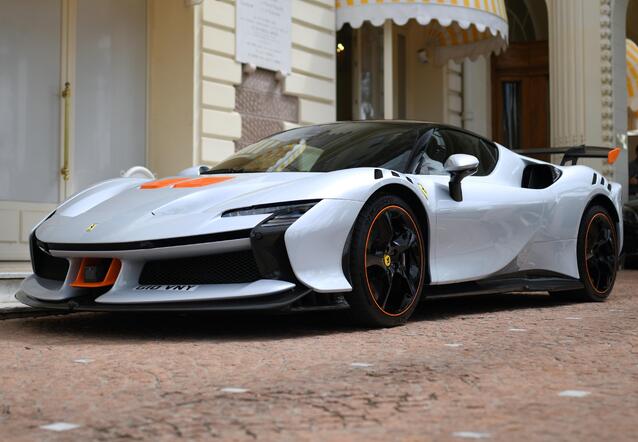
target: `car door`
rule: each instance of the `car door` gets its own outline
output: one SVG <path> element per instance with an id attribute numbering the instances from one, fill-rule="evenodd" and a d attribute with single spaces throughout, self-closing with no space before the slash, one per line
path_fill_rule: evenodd
<path id="1" fill-rule="evenodd" d="M 520 177 L 524 164 L 517 156 L 507 157 L 508 164 L 499 164 L 499 151 L 495 145 L 465 132 L 452 129 L 440 128 L 433 131 L 423 147 L 422 154 L 417 156 L 416 178 L 428 191 L 430 200 L 434 207 L 436 219 L 432 227 L 430 262 L 432 283 L 439 284 L 481 279 L 499 272 L 508 273 L 518 271 L 516 258 L 541 226 L 546 203 L 539 195 L 521 187 Z M 479 166 L 476 174 L 462 181 L 463 200 L 457 203 L 449 195 L 449 176 L 443 167 L 448 156 L 460 153 L 472 155 L 478 158 Z"/>

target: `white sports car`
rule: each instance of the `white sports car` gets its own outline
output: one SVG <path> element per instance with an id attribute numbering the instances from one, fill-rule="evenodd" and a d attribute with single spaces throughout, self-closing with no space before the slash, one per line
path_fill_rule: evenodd
<path id="1" fill-rule="evenodd" d="M 214 167 L 195 167 L 168 179 L 119 178 L 100 183 L 69 199 L 35 228 L 30 238 L 34 274 L 25 280 L 16 298 L 33 307 L 72 310 L 227 310 L 349 307 L 355 319 L 372 326 L 391 326 L 405 322 L 423 297 L 455 294 L 547 291 L 556 296 L 601 301 L 609 296 L 615 281 L 622 235 L 621 187 L 586 166 L 557 166 L 521 155 L 463 129 L 422 122 L 377 121 L 336 123 L 298 128 L 274 135 L 244 149 Z M 566 161 L 585 156 L 616 158 L 618 150 L 580 147 L 562 151 Z"/>

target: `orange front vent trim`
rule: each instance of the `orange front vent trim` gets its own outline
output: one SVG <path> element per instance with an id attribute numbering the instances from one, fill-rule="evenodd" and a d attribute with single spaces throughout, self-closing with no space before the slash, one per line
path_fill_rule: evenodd
<path id="1" fill-rule="evenodd" d="M 190 180 L 189 178 L 183 177 L 178 178 L 167 178 L 159 180 L 152 181 L 145 183 L 140 186 L 141 189 L 156 189 L 170 186 L 183 181 Z"/>
<path id="2" fill-rule="evenodd" d="M 618 158 L 621 152 L 621 148 L 618 147 L 613 149 L 608 153 L 608 163 L 610 164 L 614 164 Z"/>
<path id="3" fill-rule="evenodd" d="M 233 179 L 235 177 L 225 176 L 217 176 L 215 177 L 204 177 L 200 178 L 192 179 L 178 183 L 173 186 L 175 188 L 193 188 L 206 186 L 219 183 Z"/>
<path id="4" fill-rule="evenodd" d="M 118 259 L 112 259 L 106 274 L 102 281 L 94 282 L 85 282 L 85 267 L 97 264 L 102 259 L 98 258 L 83 258 L 81 262 L 80 267 L 74 282 L 70 284 L 72 287 L 85 288 L 96 288 L 112 286 L 115 282 L 121 269 L 121 261 Z"/>

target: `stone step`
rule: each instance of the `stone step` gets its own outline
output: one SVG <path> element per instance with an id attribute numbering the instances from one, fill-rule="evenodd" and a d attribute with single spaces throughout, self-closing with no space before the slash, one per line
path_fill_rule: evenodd
<path id="1" fill-rule="evenodd" d="M 32 274 L 32 272 L 30 271 L 16 271 L 4 272 L 0 271 L 0 280 L 21 280 Z"/>
<path id="2" fill-rule="evenodd" d="M 0 261 L 0 279 L 6 279 L 23 278 L 27 276 L 32 273 L 32 267 L 30 261 Z"/>
<path id="3" fill-rule="evenodd" d="M 27 310 L 30 308 L 17 301 L 15 295 L 24 279 L 31 274 L 31 267 L 29 262 L 0 262 L 0 312 Z"/>
<path id="4" fill-rule="evenodd" d="M 12 309 L 18 307 L 27 307 L 15 300 L 15 294 L 18 290 L 24 278 L 16 279 L 0 278 L 0 310 L 11 308 Z"/>

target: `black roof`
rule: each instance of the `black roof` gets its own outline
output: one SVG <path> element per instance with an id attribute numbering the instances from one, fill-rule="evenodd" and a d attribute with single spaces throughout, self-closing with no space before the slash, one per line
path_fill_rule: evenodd
<path id="1" fill-rule="evenodd" d="M 380 123 L 395 126 L 404 126 L 412 128 L 441 128 L 455 130 L 481 139 L 493 144 L 494 142 L 481 135 L 460 127 L 443 123 L 413 120 L 343 120 L 334 122 L 318 124 L 315 126 L 321 126 L 336 125 L 348 123 L 358 123 L 362 124 L 375 123 Z"/>

